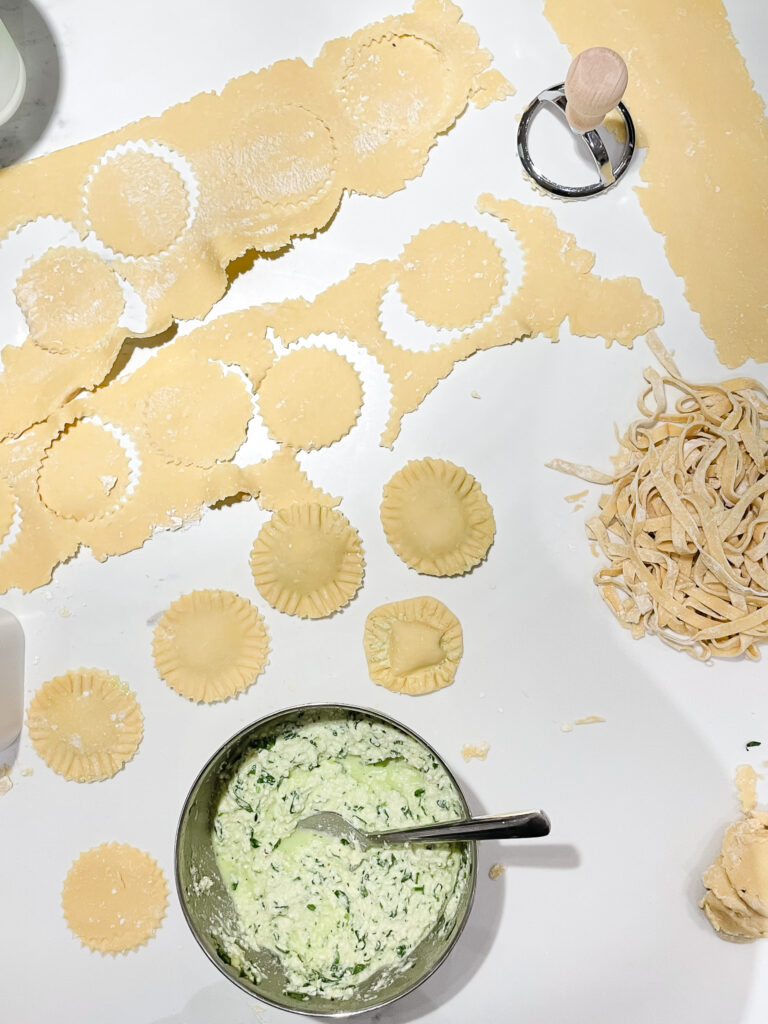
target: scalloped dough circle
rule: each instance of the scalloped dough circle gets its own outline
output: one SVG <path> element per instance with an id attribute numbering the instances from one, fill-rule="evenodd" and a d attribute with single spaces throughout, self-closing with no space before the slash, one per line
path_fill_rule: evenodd
<path id="1" fill-rule="evenodd" d="M 315 504 L 299 504 L 277 511 L 262 528 L 252 548 L 250 562 L 256 587 L 267 602 L 280 611 L 305 618 L 321 618 L 332 614 L 350 601 L 362 584 L 364 569 L 362 546 L 358 533 L 338 510 Z"/>
<path id="2" fill-rule="evenodd" d="M 78 420 L 68 426 L 54 440 L 41 461 L 37 484 L 41 500 L 53 512 L 62 518 L 91 521 L 114 512 L 126 498 L 131 480 L 131 468 L 128 456 L 118 439 L 102 425 L 87 420 Z"/>
<path id="3" fill-rule="evenodd" d="M 384 487 L 380 513 L 387 540 L 397 555 L 408 565 L 424 575 L 451 576 L 465 573 L 484 560 L 495 535 L 495 523 L 491 506 L 476 480 L 462 468 L 446 460 L 426 458 L 408 462 Z"/>
<path id="4" fill-rule="evenodd" d="M 140 150 L 129 151 L 111 154 L 95 168 L 86 191 L 86 211 L 91 226 L 101 241 L 115 252 L 128 257 L 149 257 L 163 252 L 181 237 L 189 218 L 190 198 L 181 174 L 168 160 L 157 154 Z"/>
<path id="5" fill-rule="evenodd" d="M 379 606 L 368 615 L 365 625 L 363 643 L 370 676 L 375 683 L 393 691 L 416 695 L 433 692 L 452 683 L 463 652 L 463 639 L 461 625 L 455 615 L 441 602 L 434 598 L 425 596 Z"/>
<path id="6" fill-rule="evenodd" d="M 143 719 L 136 697 L 119 678 L 101 670 L 81 669 L 49 680 L 34 694 L 27 713 L 27 725 L 33 745 L 40 756 L 55 772 L 72 781 L 89 782 L 106 779 L 115 775 L 136 752 L 143 734 Z"/>
<path id="7" fill-rule="evenodd" d="M 5 541 L 13 523 L 16 510 L 16 500 L 13 492 L 8 482 L 4 477 L 0 476 L 0 545 Z"/>
<path id="8" fill-rule="evenodd" d="M 117 277 L 101 257 L 90 251 L 75 247 L 58 247 L 49 250 L 23 270 L 15 286 L 16 301 L 27 323 L 32 341 L 54 354 L 77 354 L 91 350 L 107 340 L 116 327 L 125 307 L 125 299 Z"/>
<path id="9" fill-rule="evenodd" d="M 158 622 L 153 639 L 153 655 L 158 672 L 168 686 L 189 700 L 208 703 L 226 699 L 242 692 L 254 683 L 266 665 L 269 649 L 268 635 L 262 616 L 252 604 L 237 594 L 220 590 L 200 590 L 183 595 L 171 605 Z"/>
<path id="10" fill-rule="evenodd" d="M 250 141 L 238 149 L 238 159 L 235 169 L 237 180 L 245 195 L 257 198 L 266 204 L 278 207 L 293 206 L 311 202 L 326 194 L 332 185 L 337 166 L 337 150 L 328 125 L 315 113 L 294 103 L 278 110 L 267 107 L 258 108 L 241 122 L 239 130 Z"/>
<path id="11" fill-rule="evenodd" d="M 424 39 L 412 34 L 388 34 L 363 44 L 350 60 L 341 82 L 342 101 L 356 133 L 355 152 L 368 153 L 387 143 L 400 146 L 404 137 L 412 149 L 422 143 L 426 148 L 433 139 L 436 126 L 442 124 L 447 103 L 446 99 L 452 92 L 449 69 L 441 50 Z"/>
<path id="12" fill-rule="evenodd" d="M 64 881 L 62 892 L 62 910 L 66 923 L 84 945 L 95 951 L 113 954 L 133 950 L 146 943 L 158 929 L 165 915 L 168 901 L 168 889 L 163 872 L 155 860 L 146 853 L 132 846 L 112 842 L 84 851 L 73 863 Z"/>
<path id="13" fill-rule="evenodd" d="M 267 373 L 259 388 L 258 397 L 261 414 L 270 436 L 279 442 L 297 449 L 308 450 L 326 447 L 339 440 L 351 430 L 357 420 L 362 406 L 363 392 L 359 375 L 349 361 L 338 353 L 324 347 L 308 347 L 291 351 L 276 362 Z"/>
<path id="14" fill-rule="evenodd" d="M 208 468 L 219 462 L 231 459 L 245 439 L 248 424 L 253 414 L 252 397 L 237 374 L 224 372 L 222 368 L 211 362 L 190 362 L 185 368 L 183 381 L 158 388 L 146 400 L 143 412 L 144 427 L 151 442 L 171 462 Z"/>
<path id="15" fill-rule="evenodd" d="M 487 233 L 473 226 L 455 222 L 444 222 L 429 227 L 416 234 L 406 245 L 400 258 L 401 268 L 398 273 L 398 287 L 405 306 L 413 316 L 435 327 L 453 329 L 464 329 L 476 323 L 491 312 L 502 295 L 506 279 L 506 268 L 498 245 Z"/>

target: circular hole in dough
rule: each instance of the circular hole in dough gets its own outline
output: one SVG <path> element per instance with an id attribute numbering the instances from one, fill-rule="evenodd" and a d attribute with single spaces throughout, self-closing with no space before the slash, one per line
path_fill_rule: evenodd
<path id="1" fill-rule="evenodd" d="M 450 576 L 466 573 L 485 558 L 495 535 L 495 524 L 491 506 L 476 480 L 462 468 L 446 460 L 426 458 L 409 462 L 391 478 L 384 488 L 380 514 L 387 540 L 398 556 L 409 566 L 424 574 L 436 576 Z"/>
<path id="2" fill-rule="evenodd" d="M 276 512 L 262 528 L 252 548 L 250 564 L 257 589 L 268 603 L 280 611 L 306 618 L 319 618 L 328 616 L 348 603 L 361 586 L 364 572 L 364 562 L 361 542 L 357 532 L 340 511 L 315 504 L 297 504 Z"/>
<path id="3" fill-rule="evenodd" d="M 400 258 L 401 268 L 398 273 L 398 285 L 402 299 L 411 315 L 437 328 L 463 329 L 472 325 L 490 313 L 502 295 L 506 278 L 505 264 L 499 247 L 488 234 L 473 226 L 452 222 L 436 224 L 421 231 L 407 243 Z"/>
<path id="4" fill-rule="evenodd" d="M 336 352 L 323 347 L 311 347 L 292 351 L 278 360 L 269 370 L 259 387 L 258 396 L 260 411 L 271 438 L 295 448 L 305 450 L 323 448 L 339 440 L 351 430 L 359 415 L 363 398 L 361 381 L 356 371 L 346 358 Z"/>
<path id="5" fill-rule="evenodd" d="M 184 595 L 175 601 L 159 620 L 153 638 L 153 652 L 156 667 L 163 680 L 178 693 L 190 700 L 208 703 L 226 699 L 242 692 L 254 683 L 266 665 L 269 649 L 268 635 L 262 616 L 252 604 L 236 594 L 220 590 L 200 590 Z"/>
<path id="6" fill-rule="evenodd" d="M 337 153 L 329 128 L 323 120 L 311 111 L 297 105 L 287 105 L 277 110 L 263 107 L 255 111 L 239 128 L 249 139 L 249 145 L 238 149 L 238 160 L 234 169 L 234 185 L 242 190 L 244 198 L 250 206 L 253 195 L 265 203 L 278 206 L 295 205 L 313 201 L 329 191 L 336 169 Z"/>
<path id="7" fill-rule="evenodd" d="M 414 695 L 426 694 L 449 685 L 453 680 L 463 652 L 462 630 L 458 619 L 443 603 L 432 597 L 417 597 L 411 599 L 382 605 L 374 609 L 366 619 L 363 642 L 370 676 L 374 682 L 391 690 Z"/>
<path id="8" fill-rule="evenodd" d="M 33 696 L 27 715 L 27 725 L 32 742 L 37 752 L 53 770 L 68 780 L 83 782 L 102 780 L 115 775 L 137 750 L 143 734 L 143 718 L 135 696 L 119 678 L 102 671 L 91 669 L 80 669 L 49 680 Z"/>
<path id="9" fill-rule="evenodd" d="M 189 365 L 183 383 L 170 383 L 154 391 L 145 402 L 143 413 L 144 426 L 150 441 L 169 460 L 181 464 L 211 467 L 217 462 L 231 459 L 245 439 L 248 424 L 253 414 L 252 397 L 237 374 L 227 373 L 212 361 Z"/>
<path id="10" fill-rule="evenodd" d="M 43 503 L 54 513 L 64 518 L 90 521 L 115 511 L 127 497 L 133 479 L 129 457 L 119 440 L 101 424 L 86 420 L 77 420 L 65 428 L 51 444 L 41 462 L 38 478 L 38 492 Z"/>
<path id="11" fill-rule="evenodd" d="M 16 500 L 13 492 L 8 482 L 4 477 L 0 476 L 0 546 L 5 541 L 12 526 L 16 510 Z"/>
<path id="12" fill-rule="evenodd" d="M 107 339 L 116 327 L 125 307 L 125 299 L 117 277 L 101 257 L 87 250 L 74 247 L 58 247 L 50 250 L 25 268 L 15 286 L 16 301 L 27 323 L 32 340 L 40 346 L 54 353 L 78 354 L 95 348 Z"/>
<path id="13" fill-rule="evenodd" d="M 190 199 L 181 174 L 168 160 L 159 155 L 141 150 L 132 150 L 112 154 L 96 167 L 86 190 L 86 210 L 89 221 L 99 239 L 116 253 L 131 257 L 147 257 L 161 253 L 179 239 L 185 228 L 189 215 Z"/>
<path id="14" fill-rule="evenodd" d="M 64 881 L 62 892 L 62 911 L 67 924 L 84 945 L 95 951 L 113 954 L 133 950 L 144 944 L 157 930 L 165 915 L 168 899 L 167 884 L 162 871 L 154 859 L 144 852 L 126 844 L 110 843 L 85 851 L 74 861 Z"/>
<path id="15" fill-rule="evenodd" d="M 349 61 L 342 80 L 342 100 L 357 135 L 356 153 L 370 153 L 390 141 L 400 146 L 422 140 L 426 149 L 432 142 L 436 127 L 443 122 L 447 96 L 451 95 L 448 70 L 441 51 L 426 40 L 414 35 L 389 35 L 364 43 Z"/>

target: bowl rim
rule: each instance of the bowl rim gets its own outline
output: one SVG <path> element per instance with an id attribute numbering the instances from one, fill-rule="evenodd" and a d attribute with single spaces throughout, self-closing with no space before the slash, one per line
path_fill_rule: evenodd
<path id="1" fill-rule="evenodd" d="M 313 702 L 280 709 L 253 721 L 240 729 L 226 740 L 211 754 L 197 774 L 185 797 L 176 828 L 174 843 L 174 879 L 177 896 L 187 925 L 201 950 L 222 975 L 251 997 L 272 1007 L 288 1012 L 321 1019 L 342 1019 L 377 1011 L 409 995 L 429 979 L 446 960 L 455 947 L 465 927 L 473 908 L 477 884 L 477 844 L 475 840 L 465 840 L 470 850 L 470 884 L 466 910 L 451 940 L 435 963 L 408 988 L 396 995 L 360 1009 L 326 1012 L 309 1010 L 300 1006 L 293 1007 L 278 1003 L 266 996 L 257 995 L 226 970 L 224 964 L 208 950 L 191 918 L 180 876 L 179 853 L 182 830 L 192 799 L 214 763 L 227 749 L 253 730 L 260 728 L 275 719 L 305 711 L 335 710 L 369 715 L 389 723 L 414 738 L 434 755 L 454 786 L 468 816 L 471 812 L 464 792 L 453 772 L 438 751 L 416 731 L 386 713 L 367 707 L 339 702 Z"/>

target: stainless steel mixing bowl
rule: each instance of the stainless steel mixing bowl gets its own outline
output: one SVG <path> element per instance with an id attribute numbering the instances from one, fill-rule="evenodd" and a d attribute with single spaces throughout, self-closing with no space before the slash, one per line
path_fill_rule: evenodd
<path id="1" fill-rule="evenodd" d="M 476 843 L 468 843 L 469 869 L 457 911 L 451 921 L 438 921 L 410 958 L 410 967 L 387 978 L 375 975 L 357 988 L 353 996 L 342 1001 L 315 997 L 297 999 L 285 993 L 285 979 L 278 959 L 264 950 L 246 950 L 247 957 L 258 967 L 262 980 L 256 985 L 229 962 L 221 936 L 238 932 L 235 909 L 218 871 L 211 839 L 213 821 L 224 786 L 243 756 L 265 739 L 300 721 L 309 713 L 332 717 L 357 716 L 393 726 L 425 747 L 447 772 L 466 815 L 470 813 L 459 785 L 439 754 L 421 736 L 380 712 L 342 704 L 319 704 L 286 709 L 254 722 L 228 740 L 206 763 L 192 786 L 181 813 L 176 839 L 175 868 L 177 890 L 183 912 L 196 941 L 215 966 L 237 986 L 268 1004 L 301 1014 L 341 1018 L 382 1007 L 414 990 L 436 970 L 454 947 L 470 912 L 476 884 Z"/>

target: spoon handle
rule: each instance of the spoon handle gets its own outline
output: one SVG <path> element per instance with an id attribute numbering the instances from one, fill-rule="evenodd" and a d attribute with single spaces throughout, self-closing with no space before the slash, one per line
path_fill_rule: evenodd
<path id="1" fill-rule="evenodd" d="M 550 831 L 550 821 L 545 812 L 540 810 L 501 815 L 482 816 L 474 818 L 369 834 L 368 838 L 374 842 L 395 843 L 465 840 L 539 837 L 548 835 Z"/>

